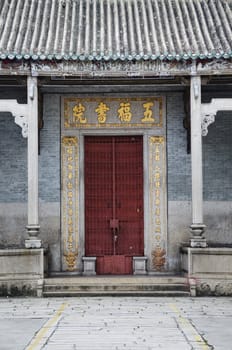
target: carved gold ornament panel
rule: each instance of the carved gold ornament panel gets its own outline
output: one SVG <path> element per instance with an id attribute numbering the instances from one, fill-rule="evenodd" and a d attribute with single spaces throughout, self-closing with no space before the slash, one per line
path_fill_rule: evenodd
<path id="1" fill-rule="evenodd" d="M 159 128 L 163 126 L 163 97 L 152 97 L 136 98 L 130 97 L 132 98 L 64 98 L 64 129 L 78 128 L 106 128 L 131 127 L 150 128 L 155 126 Z"/>
<path id="2" fill-rule="evenodd" d="M 77 137 L 67 136 L 62 138 L 61 150 L 62 152 L 62 221 L 63 243 L 63 252 L 64 260 L 67 270 L 71 271 L 75 270 L 76 266 L 76 261 L 78 254 L 78 195 L 78 141 Z"/>
<path id="3" fill-rule="evenodd" d="M 150 136 L 149 139 L 149 176 L 150 180 L 149 184 L 150 188 L 149 190 L 150 196 L 150 221 L 150 228 L 151 232 L 150 232 L 152 244 L 152 253 L 151 251 L 152 259 L 152 268 L 156 271 L 161 271 L 165 268 L 166 262 L 166 253 L 167 238 L 166 215 L 166 174 L 165 169 L 166 157 L 165 138 L 162 136 Z"/>

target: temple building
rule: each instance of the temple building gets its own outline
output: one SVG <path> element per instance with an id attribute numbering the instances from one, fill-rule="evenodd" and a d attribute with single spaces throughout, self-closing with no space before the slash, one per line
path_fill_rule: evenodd
<path id="1" fill-rule="evenodd" d="M 232 295 L 232 0 L 1 0 L 0 5 L 0 295 L 26 294 L 49 295 L 49 282 L 55 288 L 66 278 L 66 285 L 110 276 L 118 276 L 119 285 L 123 280 L 140 281 L 140 290 L 146 291 L 146 283 L 160 287 L 162 281 L 183 284 L 191 295 Z M 155 293 L 155 287 L 149 287 L 150 294 Z"/>

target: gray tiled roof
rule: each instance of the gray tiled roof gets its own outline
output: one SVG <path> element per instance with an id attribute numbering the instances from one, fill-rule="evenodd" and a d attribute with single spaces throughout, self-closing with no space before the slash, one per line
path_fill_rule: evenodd
<path id="1" fill-rule="evenodd" d="M 36 60 L 41 59 L 91 60 L 115 60 L 178 59 L 228 58 L 232 57 L 232 0 L 0 0 L 0 58 L 19 59 L 23 58 Z"/>

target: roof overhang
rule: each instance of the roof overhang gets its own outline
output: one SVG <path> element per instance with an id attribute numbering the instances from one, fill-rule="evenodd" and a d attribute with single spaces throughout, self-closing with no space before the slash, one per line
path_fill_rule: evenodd
<path id="1" fill-rule="evenodd" d="M 142 61 L 131 61 L 123 62 L 119 61 L 97 62 L 46 61 L 42 61 L 34 62 L 30 60 L 22 60 L 16 61 L 6 60 L 0 61 L 0 75 L 10 76 L 18 75 L 25 76 L 29 75 L 36 76 L 47 76 L 64 79 L 74 77 L 93 79 L 110 78 L 137 78 L 142 79 L 150 77 L 157 78 L 161 78 L 179 76 L 186 76 L 199 75 L 204 76 L 213 75 L 232 75 L 232 59 L 213 59 L 215 60 L 187 61 Z"/>

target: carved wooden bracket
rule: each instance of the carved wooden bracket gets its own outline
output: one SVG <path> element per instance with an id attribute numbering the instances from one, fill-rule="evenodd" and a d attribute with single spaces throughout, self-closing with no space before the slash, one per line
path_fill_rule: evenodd
<path id="1" fill-rule="evenodd" d="M 28 120 L 26 116 L 15 116 L 15 123 L 21 127 L 22 129 L 22 136 L 25 138 L 29 137 L 28 136 Z"/>
<path id="2" fill-rule="evenodd" d="M 232 111 L 232 98 L 214 98 L 216 99 L 212 99 L 210 103 L 205 103 L 201 104 L 201 108 L 202 126 L 202 136 L 206 136 L 208 133 L 208 126 L 214 122 L 215 122 L 215 118 L 218 111 Z"/>
<path id="3" fill-rule="evenodd" d="M 208 133 L 208 126 L 216 121 L 215 120 L 216 113 L 214 114 L 208 114 L 202 115 L 202 136 L 206 136 Z"/>
<path id="4" fill-rule="evenodd" d="M 10 112 L 14 118 L 15 123 L 22 128 L 22 136 L 25 138 L 29 137 L 28 136 L 28 105 L 26 104 L 20 104 L 15 100 L 0 100 L 0 112 Z"/>

